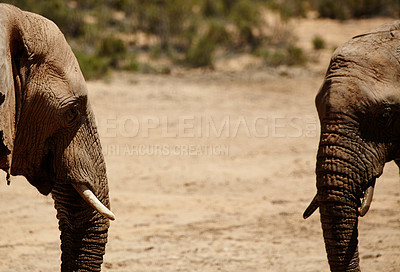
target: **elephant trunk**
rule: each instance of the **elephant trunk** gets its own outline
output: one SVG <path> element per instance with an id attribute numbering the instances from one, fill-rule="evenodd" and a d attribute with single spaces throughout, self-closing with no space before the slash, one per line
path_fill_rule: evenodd
<path id="1" fill-rule="evenodd" d="M 317 175 L 317 199 L 320 210 L 320 216 L 328 259 L 331 271 L 346 271 L 350 272 L 360 271 L 358 247 L 358 218 L 359 214 L 358 209 L 365 185 L 371 178 L 370 169 L 367 165 L 366 159 L 368 151 L 363 147 L 362 143 L 357 142 L 357 136 L 346 137 L 344 133 L 339 134 L 331 131 L 325 131 L 323 126 L 321 133 L 321 139 L 317 159 L 316 173 Z"/>
<path id="2" fill-rule="evenodd" d="M 83 122 L 75 137 L 70 142 L 64 150 L 64 156 L 59 164 L 58 175 L 65 178 L 59 178 L 52 189 L 52 194 L 57 212 L 57 217 L 59 221 L 59 228 L 61 231 L 61 242 L 62 258 L 61 271 L 100 271 L 108 235 L 109 219 L 113 219 L 113 214 L 108 216 L 95 208 L 93 203 L 89 203 L 83 197 L 82 192 L 76 191 L 81 187 L 89 188 L 91 192 L 105 208 L 110 208 L 110 203 L 108 193 L 108 184 L 105 164 L 97 131 L 95 124 L 94 117 L 90 111 L 88 116 L 84 118 Z"/>
<path id="3" fill-rule="evenodd" d="M 101 265 L 103 261 L 103 257 L 107 240 L 107 236 L 109 225 L 109 220 L 105 218 L 100 214 L 85 203 L 85 202 L 71 185 L 60 184 L 56 184 L 52 192 L 55 203 L 55 207 L 57 211 L 57 217 L 59 221 L 59 228 L 61 231 L 61 248 L 62 252 L 61 261 L 62 259 L 61 271 L 101 271 Z"/>
<path id="4" fill-rule="evenodd" d="M 321 221 L 326 250 L 331 271 L 346 271 L 350 272 L 360 271 L 359 263 L 358 242 L 358 229 L 357 231 L 358 221 L 357 206 L 338 196 L 338 191 L 335 189 L 329 190 L 319 191 L 318 196 L 320 211 Z"/>

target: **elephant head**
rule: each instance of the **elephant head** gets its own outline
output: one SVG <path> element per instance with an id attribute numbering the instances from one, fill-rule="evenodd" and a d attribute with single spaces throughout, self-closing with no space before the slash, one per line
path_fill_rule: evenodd
<path id="1" fill-rule="evenodd" d="M 87 88 L 76 58 L 61 32 L 54 23 L 38 15 L 20 10 L 10 5 L 0 4 L 0 167 L 10 175 L 22 175 L 44 195 L 51 193 L 54 201 L 61 232 L 62 271 L 100 271 L 106 244 L 109 225 L 109 219 L 115 219 L 109 208 L 108 187 L 105 164 L 93 113 L 87 98 Z"/>
<path id="2" fill-rule="evenodd" d="M 360 271 L 358 247 L 358 217 L 367 214 L 371 201 L 376 179 L 381 175 L 386 162 L 400 159 L 400 20 L 382 26 L 374 31 L 355 37 L 334 52 L 322 86 L 315 100 L 321 126 L 321 131 L 316 166 L 317 192 L 316 196 L 303 215 L 307 219 L 319 206 L 320 216 L 328 259 L 332 271 Z"/>

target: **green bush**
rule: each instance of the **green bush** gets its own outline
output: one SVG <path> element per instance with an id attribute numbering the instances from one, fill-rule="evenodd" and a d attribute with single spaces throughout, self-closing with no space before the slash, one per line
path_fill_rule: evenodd
<path id="1" fill-rule="evenodd" d="M 161 45 L 157 44 L 155 45 L 153 45 L 150 49 L 150 57 L 153 59 L 159 59 L 163 52 L 162 51 Z"/>
<path id="2" fill-rule="evenodd" d="M 216 44 L 221 45 L 227 45 L 230 43 L 232 38 L 229 32 L 228 32 L 224 23 L 218 20 L 212 20 L 209 25 L 208 27 L 208 31 L 207 36 L 210 40 Z"/>
<path id="3" fill-rule="evenodd" d="M 203 35 L 205 36 L 201 36 L 198 40 L 194 42 L 187 52 L 185 60 L 186 64 L 187 64 L 192 67 L 199 67 L 212 66 L 213 62 L 214 52 L 216 46 L 215 42 L 210 39 L 207 35 Z"/>
<path id="4" fill-rule="evenodd" d="M 224 5 L 223 1 L 217 0 L 204 0 L 202 4 L 202 12 L 205 17 L 217 17 L 221 16 L 224 12 Z"/>
<path id="5" fill-rule="evenodd" d="M 122 40 L 115 37 L 116 36 L 110 35 L 112 36 L 108 36 L 101 40 L 97 49 L 97 54 L 100 56 L 108 56 L 108 57 L 112 56 L 116 56 L 121 57 L 125 55 L 127 51 L 127 47 L 126 46 Z"/>
<path id="6" fill-rule="evenodd" d="M 250 44 L 253 48 L 257 46 L 258 42 L 256 37 L 254 36 L 253 31 L 255 28 L 259 28 L 261 23 L 261 15 L 257 5 L 251 1 L 243 0 L 239 0 L 233 7 L 230 15 L 233 21 L 237 27 L 239 31 L 240 37 L 244 42 Z"/>
<path id="7" fill-rule="evenodd" d="M 111 35 L 112 36 L 108 36 L 101 40 L 96 51 L 96 55 L 100 58 L 107 60 L 109 64 L 112 68 L 117 69 L 121 68 L 120 66 L 120 62 L 125 59 L 127 53 L 127 49 L 125 43 L 124 45 L 123 41 Z"/>
<path id="8" fill-rule="evenodd" d="M 387 16 L 398 17 L 400 14 L 400 0 L 267 0 L 266 3 L 269 8 L 278 12 L 284 20 L 290 19 L 292 17 L 305 17 L 308 11 L 313 9 L 318 11 L 320 16 L 329 18 L 342 20 L 352 18 L 357 18 L 377 16 Z"/>
<path id="9" fill-rule="evenodd" d="M 287 57 L 284 51 L 280 49 L 277 50 L 276 50 L 271 54 L 266 54 L 265 59 L 267 65 L 270 66 L 275 67 L 286 64 Z"/>
<path id="10" fill-rule="evenodd" d="M 326 17 L 334 19 L 342 19 L 357 18 L 377 16 L 383 15 L 390 16 L 399 16 L 400 6 L 400 2 L 397 0 L 319 0 L 317 6 L 318 11 L 321 17 Z"/>
<path id="11" fill-rule="evenodd" d="M 267 6 L 272 10 L 278 11 L 281 16 L 284 20 L 288 20 L 292 17 L 306 17 L 307 13 L 307 12 L 310 8 L 310 4 L 308 0 L 268 0 L 267 2 Z"/>
<path id="12" fill-rule="evenodd" d="M 263 56 L 266 64 L 269 66 L 275 67 L 283 65 L 294 66 L 300 66 L 305 65 L 306 61 L 307 63 L 307 58 L 302 49 L 298 47 L 292 45 L 288 45 L 286 48 L 282 49 L 276 49 L 272 54 L 268 51 L 263 51 Z"/>
<path id="13" fill-rule="evenodd" d="M 91 55 L 79 50 L 74 50 L 74 53 L 78 61 L 83 74 L 85 77 L 85 79 L 98 79 L 103 77 L 109 75 L 109 74 L 111 70 L 110 69 L 109 61 L 96 55 Z"/>
<path id="14" fill-rule="evenodd" d="M 287 64 L 290 66 L 298 65 L 299 66 L 303 65 L 307 62 L 307 58 L 302 49 L 298 47 L 291 45 L 290 45 L 286 48 L 287 58 Z"/>
<path id="15" fill-rule="evenodd" d="M 326 46 L 325 40 L 321 37 L 319 36 L 315 36 L 312 40 L 313 48 L 316 50 L 320 50 L 325 48 Z"/>
<path id="16" fill-rule="evenodd" d="M 323 2 L 322 0 L 318 7 L 319 16 L 333 19 L 340 19 L 342 20 L 347 18 L 348 16 L 346 13 L 345 9 L 343 4 L 337 0 L 324 0 Z"/>
<path id="17" fill-rule="evenodd" d="M 137 60 L 135 55 L 131 54 L 128 58 L 125 63 L 122 67 L 122 69 L 127 71 L 136 72 L 140 71 L 140 65 L 138 61 Z"/>
<path id="18" fill-rule="evenodd" d="M 159 38 L 162 49 L 167 52 L 171 46 L 171 39 L 176 36 L 186 36 L 188 31 L 193 32 L 193 27 L 195 27 L 196 16 L 193 12 L 193 2 L 189 0 L 176 0 L 172 1 L 162 0 L 153 0 L 151 1 L 135 0 L 135 15 L 137 18 L 137 28 L 145 32 L 157 35 Z"/>
<path id="19" fill-rule="evenodd" d="M 214 56 L 214 52 L 219 45 L 229 45 L 231 40 L 231 36 L 227 30 L 226 31 L 225 25 L 218 20 L 211 20 L 208 26 L 208 29 L 206 33 L 193 41 L 186 54 L 185 61 L 189 66 L 195 67 L 212 66 Z"/>

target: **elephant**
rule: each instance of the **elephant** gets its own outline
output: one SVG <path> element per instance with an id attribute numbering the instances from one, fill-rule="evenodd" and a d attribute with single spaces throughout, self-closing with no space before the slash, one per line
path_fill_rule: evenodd
<path id="1" fill-rule="evenodd" d="M 6 172 L 6 180 L 10 183 L 10 176 L 22 176 L 43 195 L 52 195 L 59 225 L 61 245 L 61 271 L 100 271 L 108 235 L 110 220 L 114 220 L 115 216 L 110 210 L 109 191 L 105 164 L 94 115 L 88 100 L 87 87 L 77 60 L 61 31 L 53 22 L 39 15 L 21 10 L 9 4 L 0 4 L 0 168 Z"/>
<path id="2" fill-rule="evenodd" d="M 356 36 L 335 50 L 332 56 L 322 85 L 316 97 L 315 101 L 320 123 L 320 137 L 316 161 L 316 181 L 317 193 L 302 216 L 307 219 L 318 207 L 328 260 L 331 271 L 360 271 L 358 244 L 358 219 L 367 213 L 370 207 L 377 177 L 381 176 L 386 162 L 395 161 L 399 166 L 400 158 L 400 20 L 385 24 L 370 32 Z"/>

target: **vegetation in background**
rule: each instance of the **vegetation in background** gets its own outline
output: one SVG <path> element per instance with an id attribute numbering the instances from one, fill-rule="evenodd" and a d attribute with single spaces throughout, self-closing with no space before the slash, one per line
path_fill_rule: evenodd
<path id="1" fill-rule="evenodd" d="M 258 50 L 256 53 L 257 56 L 262 57 L 266 65 L 273 67 L 277 67 L 282 65 L 295 66 L 295 65 L 300 66 L 306 63 L 308 59 L 306 55 L 302 49 L 293 45 L 289 45 L 284 48 L 276 48 L 271 50 L 265 49 Z"/>
<path id="2" fill-rule="evenodd" d="M 320 36 L 315 36 L 312 40 L 313 48 L 316 50 L 320 50 L 325 48 L 326 46 L 325 40 Z"/>
<path id="3" fill-rule="evenodd" d="M 317 9 L 321 17 L 325 17 L 335 19 L 342 19 L 357 18 L 377 16 L 389 16 L 398 17 L 400 10 L 400 2 L 397 0 L 319 0 L 317 5 Z"/>
<path id="4" fill-rule="evenodd" d="M 343 19 L 379 15 L 399 16 L 400 2 L 396 0 L 231 0 L 108 0 L 101 1 L 91 0 L 49 0 L 45 1 L 27 0 L 9 0 L 4 2 L 13 4 L 23 9 L 38 13 L 54 21 L 66 36 L 74 51 L 87 78 L 98 78 L 108 74 L 114 69 L 135 71 L 168 73 L 170 69 L 166 63 L 161 68 L 153 67 L 150 62 L 140 63 L 137 56 L 146 53 L 151 61 L 162 58 L 167 59 L 173 64 L 194 67 L 212 66 L 217 55 L 226 52 L 252 53 L 263 58 L 266 64 L 271 66 L 288 65 L 304 65 L 308 59 L 302 49 L 296 46 L 290 30 L 278 31 L 264 31 L 269 27 L 264 20 L 263 13 L 268 9 L 279 13 L 283 23 L 293 17 L 305 17 L 311 9 L 317 11 L 323 17 Z M 322 38 L 316 36 L 312 42 L 315 50 L 322 49 L 326 46 Z"/>
<path id="5" fill-rule="evenodd" d="M 267 6 L 272 10 L 279 12 L 279 13 L 283 19 L 284 20 L 288 20 L 293 17 L 306 17 L 307 13 L 311 8 L 311 4 L 310 1 L 306 0 L 268 0 L 267 2 Z"/>

